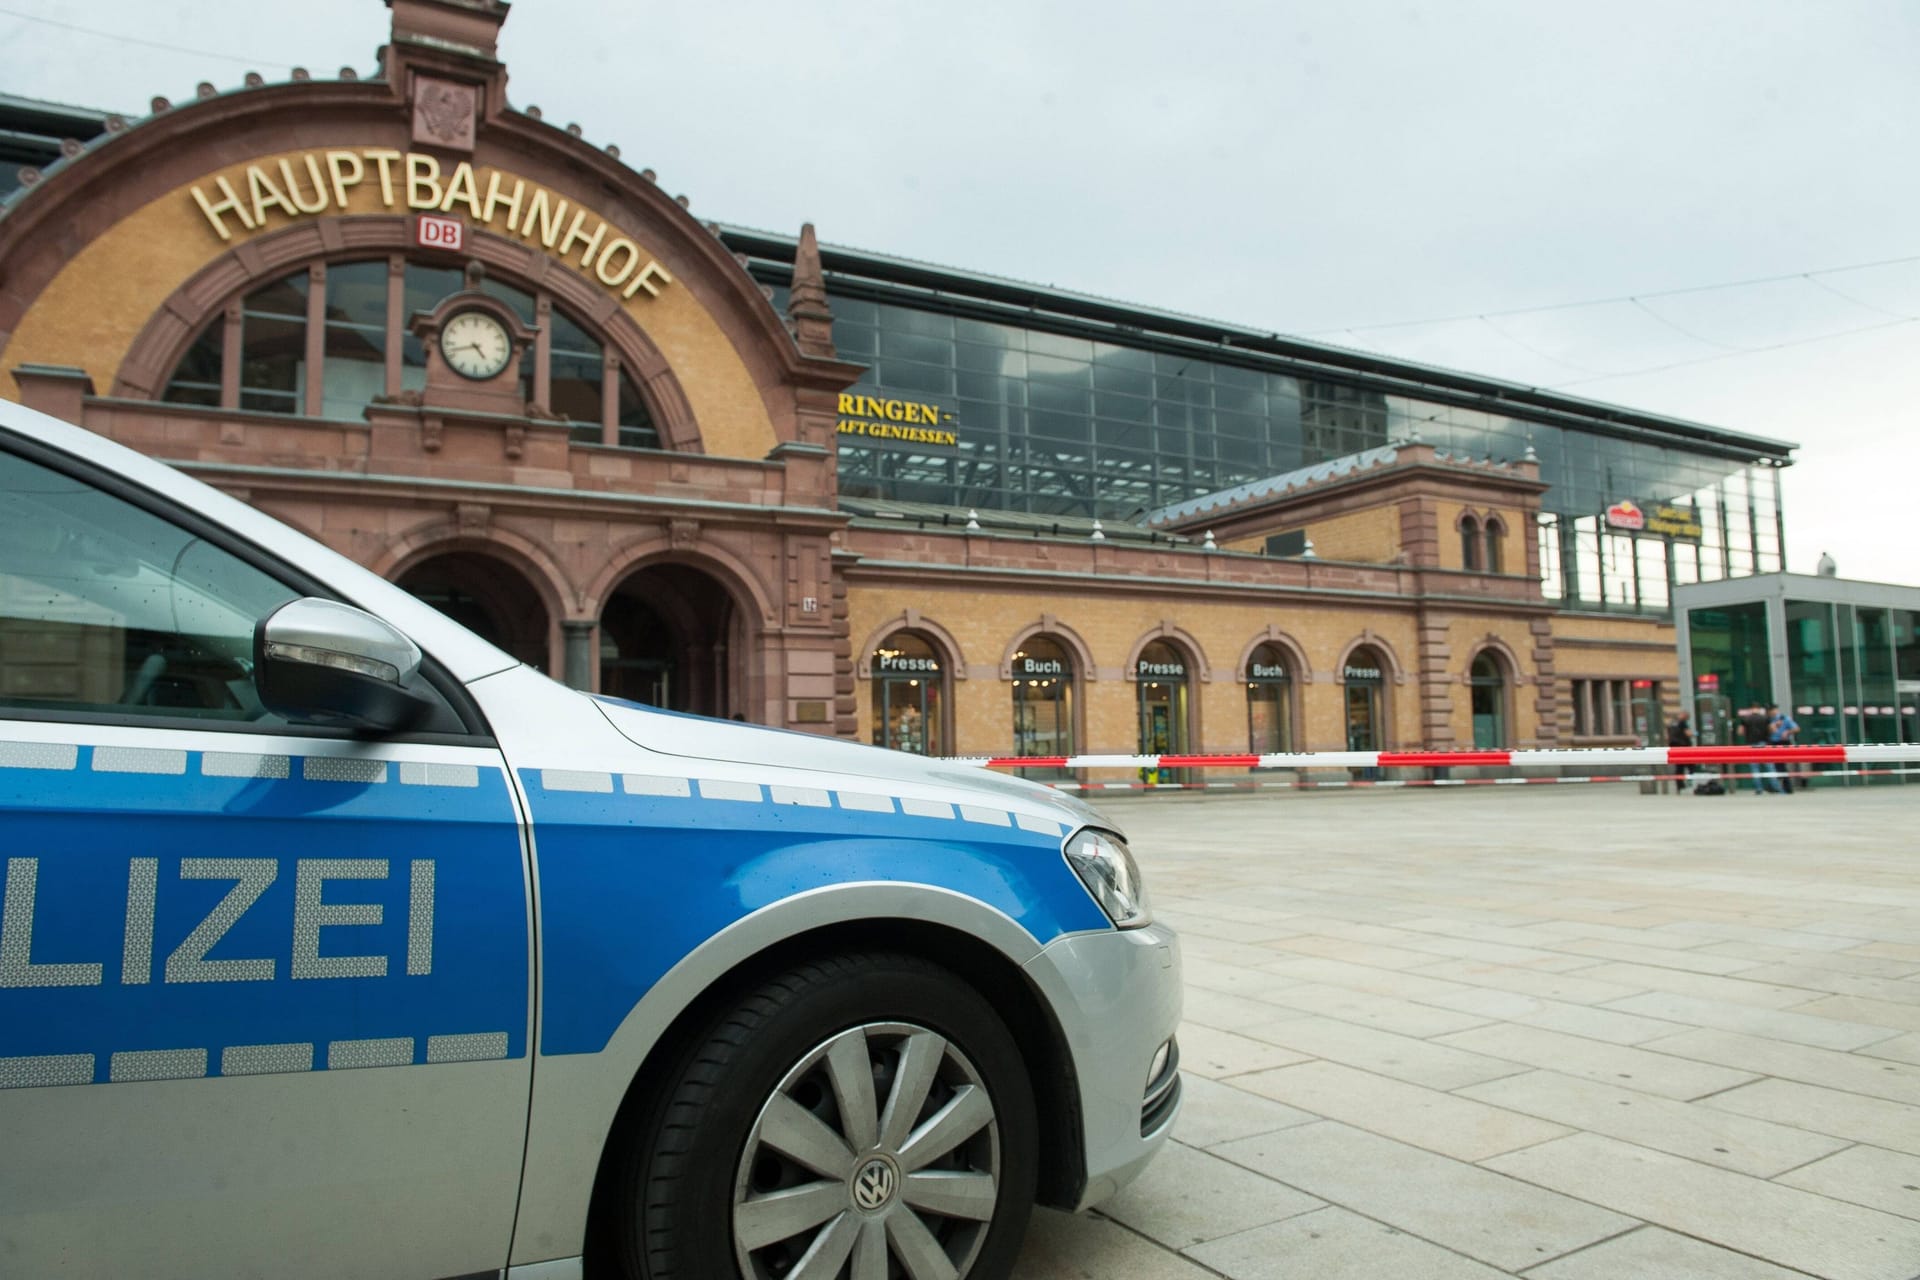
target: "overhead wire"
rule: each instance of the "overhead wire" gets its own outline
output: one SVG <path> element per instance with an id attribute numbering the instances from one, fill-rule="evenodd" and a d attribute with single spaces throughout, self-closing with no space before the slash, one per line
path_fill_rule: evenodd
<path id="1" fill-rule="evenodd" d="M 1917 263 L 1920 259 L 1918 254 L 1833 267 L 1722 282 L 1567 301 L 1539 305 L 1370 324 L 1301 332 L 1299 336 L 1308 337 L 1341 333 L 1355 334 L 1389 329 L 1474 321 L 1577 309 L 1614 304 L 1643 304 L 1647 300 L 1801 280 L 1821 283 L 1814 277 Z"/>
<path id="2" fill-rule="evenodd" d="M 291 68 L 295 65 L 276 58 L 244 56 L 158 41 L 50 18 L 6 7 L 0 7 L 1 15 L 66 31 L 148 48 L 231 62 L 253 68 L 263 66 Z"/>

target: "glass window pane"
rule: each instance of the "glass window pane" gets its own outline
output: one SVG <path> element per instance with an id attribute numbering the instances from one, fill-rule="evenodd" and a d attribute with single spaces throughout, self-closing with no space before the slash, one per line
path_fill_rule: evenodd
<path id="1" fill-rule="evenodd" d="M 218 406 L 223 370 L 224 317 L 216 316 L 201 333 L 176 365 L 162 398 L 168 402 Z"/>
<path id="2" fill-rule="evenodd" d="M 244 310 L 252 314 L 290 317 L 304 321 L 307 314 L 307 298 L 310 281 L 307 271 L 302 270 L 264 287 L 248 295 L 243 304 Z"/>
<path id="3" fill-rule="evenodd" d="M 136 506 L 34 463 L 0 452 L 0 706 L 65 708 L 249 722 L 273 720 L 256 695 L 251 676 L 254 624 L 298 594 L 259 570 Z"/>

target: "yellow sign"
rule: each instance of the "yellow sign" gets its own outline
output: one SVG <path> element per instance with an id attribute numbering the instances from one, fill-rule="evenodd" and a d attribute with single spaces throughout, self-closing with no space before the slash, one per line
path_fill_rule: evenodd
<path id="1" fill-rule="evenodd" d="M 1649 532 L 1687 540 L 1699 540 L 1703 538 L 1703 526 L 1693 508 L 1657 503 L 1650 508 L 1645 528 Z"/>
<path id="2" fill-rule="evenodd" d="M 954 417 L 935 404 L 844 393 L 839 396 L 839 434 L 945 446 L 957 446 L 957 432 L 937 428 L 939 423 L 952 421 Z"/>
<path id="3" fill-rule="evenodd" d="M 462 208 L 474 221 L 539 244 L 565 261 L 578 254 L 577 268 L 626 299 L 643 290 L 656 298 L 673 278 L 631 240 L 604 221 L 579 208 L 545 188 L 489 170 L 483 175 L 464 159 L 447 173 L 436 156 L 379 148 L 316 150 L 270 164 L 250 163 L 237 178 L 217 174 L 209 184 L 191 186 L 191 196 L 222 241 L 232 239 L 234 223 L 248 232 L 264 228 L 274 219 L 351 212 L 350 194 L 363 185 L 378 182 L 381 208 L 448 214 Z"/>

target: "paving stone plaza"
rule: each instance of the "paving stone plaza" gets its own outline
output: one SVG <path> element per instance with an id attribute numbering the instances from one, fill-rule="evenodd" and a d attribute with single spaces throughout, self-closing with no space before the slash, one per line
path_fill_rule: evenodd
<path id="1" fill-rule="evenodd" d="M 1765 796 L 1654 796 L 1620 785 L 1356 793 L 1139 796 L 1110 803 L 1144 865 L 1158 914 L 1183 930 L 1186 1104 L 1173 1141 L 1142 1180 L 1094 1215 L 1038 1212 L 1017 1275 L 1022 1280 L 1400 1280 L 1518 1276 L 1546 1280 L 1833 1277 L 1837 1280 L 1914 1280 L 1920 1262 L 1920 788 L 1892 786 Z"/>

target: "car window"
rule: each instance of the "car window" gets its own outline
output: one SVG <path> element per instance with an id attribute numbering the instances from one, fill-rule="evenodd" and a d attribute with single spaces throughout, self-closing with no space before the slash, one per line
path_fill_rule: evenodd
<path id="1" fill-rule="evenodd" d="M 301 593 L 197 535 L 75 477 L 0 451 L 0 708 L 110 712 L 243 722 L 278 722 L 260 705 L 253 683 L 252 635 L 256 622 Z"/>

